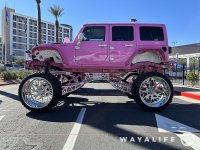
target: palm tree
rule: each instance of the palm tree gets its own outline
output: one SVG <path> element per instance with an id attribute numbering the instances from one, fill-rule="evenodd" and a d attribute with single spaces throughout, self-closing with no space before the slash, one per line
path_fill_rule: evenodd
<path id="1" fill-rule="evenodd" d="M 38 14 L 38 44 L 41 44 L 42 42 L 42 34 L 41 29 L 42 31 L 41 26 L 41 11 L 40 6 L 41 0 L 36 0 L 37 4 Z"/>
<path id="2" fill-rule="evenodd" d="M 59 34 L 58 29 L 59 31 L 59 23 L 58 18 L 63 15 L 64 11 L 64 9 L 59 6 L 55 5 L 51 6 L 50 7 L 49 12 L 54 16 L 56 20 L 55 24 L 56 26 L 56 42 L 60 41 L 58 40 Z"/>

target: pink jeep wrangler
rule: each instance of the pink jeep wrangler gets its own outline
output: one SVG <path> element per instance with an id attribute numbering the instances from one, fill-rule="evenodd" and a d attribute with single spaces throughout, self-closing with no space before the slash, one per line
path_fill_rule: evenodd
<path id="1" fill-rule="evenodd" d="M 125 24 L 87 24 L 82 27 L 78 35 L 72 43 L 60 43 L 44 44 L 37 46 L 32 49 L 32 61 L 26 61 L 26 67 L 35 70 L 44 70 L 44 72 L 30 75 L 23 80 L 19 88 L 19 96 L 23 105 L 30 110 L 35 111 L 47 110 L 55 106 L 62 96 L 66 96 L 82 87 L 86 83 L 96 80 L 104 80 L 110 83 L 114 87 L 125 93 L 136 101 L 136 103 L 145 109 L 156 111 L 164 108 L 171 103 L 173 96 L 173 87 L 169 79 L 164 74 L 165 70 L 174 65 L 168 61 L 168 56 L 170 49 L 168 46 L 167 32 L 164 24 L 137 24 L 127 23 Z"/>

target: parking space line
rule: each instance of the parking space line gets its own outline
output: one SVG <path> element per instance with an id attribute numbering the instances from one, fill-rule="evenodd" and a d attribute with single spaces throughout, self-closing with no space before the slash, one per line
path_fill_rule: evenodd
<path id="1" fill-rule="evenodd" d="M 79 114 L 75 124 L 74 125 L 68 138 L 63 148 L 63 150 L 73 150 L 73 148 L 75 144 L 76 140 L 78 136 L 79 130 L 80 132 L 81 125 L 83 121 L 86 110 L 86 108 L 82 108 Z"/>
<path id="2" fill-rule="evenodd" d="M 199 150 L 200 148 L 200 138 L 193 133 L 198 133 L 200 132 L 199 130 L 186 125 L 173 120 L 162 116 L 157 114 L 155 114 L 156 122 L 157 122 L 158 132 L 167 132 L 176 133 L 176 134 L 180 139 L 180 140 L 183 145 L 184 146 L 193 148 L 195 150 Z"/>
<path id="3" fill-rule="evenodd" d="M 1 117 L 0 115 L 0 120 L 2 120 L 5 116 L 6 115 L 2 115 Z"/>

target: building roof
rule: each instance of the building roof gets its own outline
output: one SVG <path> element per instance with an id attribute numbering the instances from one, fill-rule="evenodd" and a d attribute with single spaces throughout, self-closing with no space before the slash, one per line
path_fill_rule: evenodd
<path id="1" fill-rule="evenodd" d="M 178 53 L 179 54 L 187 54 L 200 53 L 200 43 L 197 43 L 193 44 L 185 45 L 173 47 L 173 49 L 172 50 L 174 54 Z"/>
<path id="2" fill-rule="evenodd" d="M 59 25 L 64 26 L 72 29 L 72 26 L 67 24 L 61 24 Z"/>

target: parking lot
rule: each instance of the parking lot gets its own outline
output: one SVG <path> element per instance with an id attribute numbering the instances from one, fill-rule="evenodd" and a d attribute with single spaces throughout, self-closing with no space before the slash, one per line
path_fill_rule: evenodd
<path id="1" fill-rule="evenodd" d="M 110 85 L 106 83 L 90 83 L 85 85 L 82 89 L 66 98 L 61 100 L 56 108 L 48 112 L 42 113 L 34 113 L 24 108 L 18 100 L 18 85 L 0 86 L 0 150 L 73 150 L 112 150 L 155 149 L 159 150 L 180 149 L 191 149 L 200 150 L 200 136 L 199 132 L 200 128 L 200 122 L 199 118 L 200 114 L 200 106 L 198 101 L 193 100 L 179 96 L 175 96 L 171 105 L 164 110 L 159 112 L 150 112 L 142 110 L 134 101 L 130 99 L 123 93 L 115 89 Z"/>

